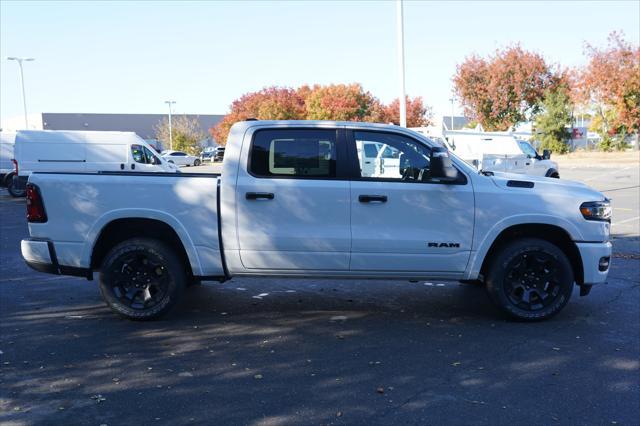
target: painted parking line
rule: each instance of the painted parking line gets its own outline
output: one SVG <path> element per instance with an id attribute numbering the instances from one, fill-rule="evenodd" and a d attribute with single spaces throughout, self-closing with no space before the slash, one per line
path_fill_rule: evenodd
<path id="1" fill-rule="evenodd" d="M 613 223 L 612 226 L 620 225 L 626 223 L 634 221 L 638 221 L 640 220 L 640 216 L 637 216 L 635 217 L 621 221 Z"/>
<path id="2" fill-rule="evenodd" d="M 632 168 L 632 166 L 631 166 L 620 169 L 612 170 L 608 172 L 599 174 L 583 180 L 586 182 L 591 181 L 592 181 L 600 178 L 606 176 L 623 171 L 628 170 Z"/>

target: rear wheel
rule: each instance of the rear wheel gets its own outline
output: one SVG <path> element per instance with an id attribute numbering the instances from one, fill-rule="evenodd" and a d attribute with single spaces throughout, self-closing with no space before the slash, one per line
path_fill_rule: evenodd
<path id="1" fill-rule="evenodd" d="M 11 196 L 17 198 L 24 197 L 26 194 L 26 187 L 24 188 L 20 188 L 15 184 L 17 183 L 15 179 L 13 179 L 14 175 L 12 174 L 5 179 L 5 180 L 8 192 L 9 192 Z"/>
<path id="2" fill-rule="evenodd" d="M 123 242 L 117 245 L 107 254 L 101 268 L 99 284 L 102 295 L 110 308 L 120 315 L 133 320 L 150 320 L 158 318 L 167 313 L 176 303 L 184 291 L 187 279 L 184 266 L 179 257 L 172 249 L 165 244 L 157 240 L 144 238 L 135 238 Z"/>
<path id="3" fill-rule="evenodd" d="M 196 159 L 194 162 L 194 166 L 199 166 L 201 164 L 201 160 L 200 159 Z"/>
<path id="4" fill-rule="evenodd" d="M 522 320 L 531 321 L 543 320 L 553 316 L 563 309 L 571 297 L 574 281 L 572 267 L 567 257 L 557 246 L 544 240 L 532 238 L 527 238 L 506 244 L 499 251 L 488 268 L 486 282 L 489 295 L 495 304 L 512 317 Z"/>

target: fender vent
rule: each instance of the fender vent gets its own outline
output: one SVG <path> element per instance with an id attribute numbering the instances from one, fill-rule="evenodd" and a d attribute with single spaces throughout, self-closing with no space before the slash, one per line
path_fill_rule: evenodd
<path id="1" fill-rule="evenodd" d="M 509 187 L 526 188 L 533 188 L 534 186 L 534 182 L 527 181 L 509 180 L 506 185 Z"/>

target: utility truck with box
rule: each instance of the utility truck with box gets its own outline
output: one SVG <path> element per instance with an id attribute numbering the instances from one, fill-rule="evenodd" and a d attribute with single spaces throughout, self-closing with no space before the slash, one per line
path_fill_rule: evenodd
<path id="1" fill-rule="evenodd" d="M 221 175 L 186 173 L 140 173 L 135 169 L 106 173 L 32 173 L 27 188 L 30 238 L 22 240 L 22 255 L 29 265 L 39 271 L 92 278 L 98 273 L 99 288 L 108 305 L 119 314 L 132 319 L 153 319 L 169 311 L 189 284 L 203 280 L 227 280 L 234 277 L 251 276 L 421 280 L 449 280 L 482 282 L 496 305 L 511 316 L 524 320 L 541 320 L 555 315 L 567 304 L 576 284 L 585 296 L 592 286 L 606 281 L 611 253 L 610 230 L 611 207 L 608 198 L 581 183 L 477 170 L 425 136 L 397 126 L 364 123 L 309 121 L 244 121 L 231 128 Z M 396 172 L 377 175 L 376 171 L 363 167 L 358 147 L 370 145 L 391 147 L 398 152 Z"/>

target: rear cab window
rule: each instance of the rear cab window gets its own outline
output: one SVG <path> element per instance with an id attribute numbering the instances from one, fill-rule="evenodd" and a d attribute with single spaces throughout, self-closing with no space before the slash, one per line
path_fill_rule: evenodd
<path id="1" fill-rule="evenodd" d="M 322 178 L 336 178 L 336 129 L 266 129 L 256 131 L 251 145 L 249 157 L 249 172 L 256 177 Z"/>

